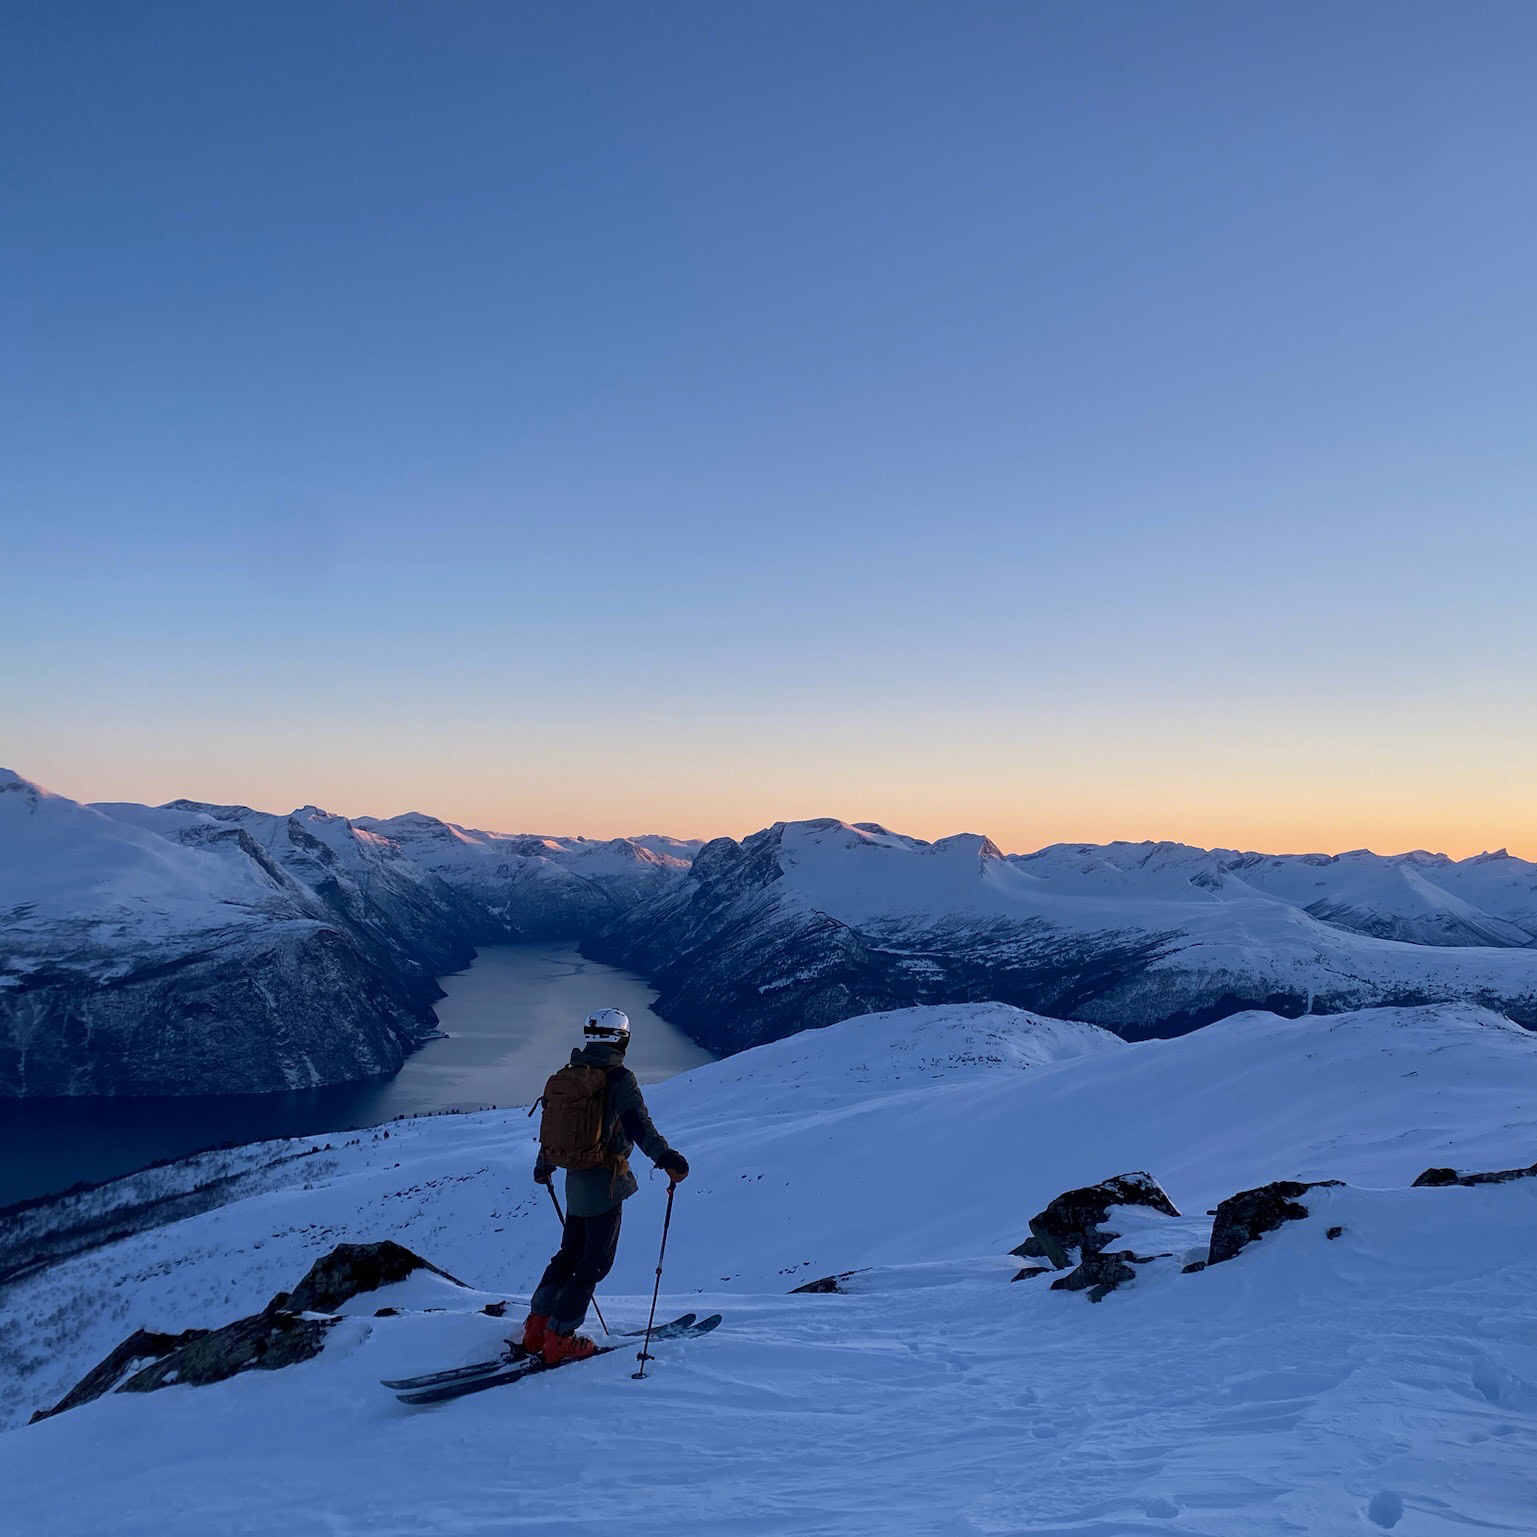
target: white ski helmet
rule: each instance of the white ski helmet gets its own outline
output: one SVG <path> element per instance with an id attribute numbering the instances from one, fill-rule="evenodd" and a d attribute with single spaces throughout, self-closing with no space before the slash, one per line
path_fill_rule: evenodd
<path id="1" fill-rule="evenodd" d="M 626 1013 L 616 1008 L 604 1008 L 587 1015 L 584 1027 L 584 1036 L 590 1041 L 607 1042 L 618 1045 L 627 1044 L 630 1033 L 630 1022 Z"/>

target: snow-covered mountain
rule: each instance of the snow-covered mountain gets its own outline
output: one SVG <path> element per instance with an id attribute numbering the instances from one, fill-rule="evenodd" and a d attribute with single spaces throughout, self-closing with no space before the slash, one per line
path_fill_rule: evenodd
<path id="1" fill-rule="evenodd" d="M 465 828 L 417 812 L 388 819 L 359 818 L 354 826 L 388 841 L 418 868 L 438 876 L 457 893 L 478 905 L 488 934 L 504 940 L 562 938 L 582 934 L 652 894 L 685 868 L 699 845 L 660 837 L 601 841 L 578 838 L 504 834 Z"/>
<path id="2" fill-rule="evenodd" d="M 54 1230 L 152 1222 L 156 1195 L 199 1186 L 211 1208 L 9 1279 L 0 1362 L 0 1470 L 12 1522 L 43 1537 L 494 1531 L 625 1531 L 648 1537 L 711 1537 L 744 1524 L 772 1533 L 1182 1533 L 1197 1537 L 1530 1529 L 1537 1441 L 1537 1181 L 1410 1189 L 1421 1170 L 1525 1168 L 1537 1153 L 1537 1036 L 1469 1005 L 1384 1009 L 1291 1019 L 1247 1012 L 1178 1039 L 1127 1043 L 1097 1028 L 984 1003 L 864 1017 L 737 1055 L 647 1090 L 657 1123 L 694 1164 L 676 1200 L 659 1313 L 723 1311 L 726 1321 L 708 1339 L 660 1346 L 648 1382 L 632 1381 L 632 1350 L 427 1411 L 403 1408 L 378 1381 L 493 1355 L 552 1247 L 554 1219 L 530 1177 L 534 1132 L 518 1110 L 400 1122 L 313 1152 L 306 1141 L 211 1155 L 43 1207 L 0 1253 L 0 1271 Z M 352 1300 L 317 1359 L 208 1386 L 107 1397 L 24 1427 L 131 1330 L 212 1327 L 259 1309 L 336 1243 L 397 1239 L 467 1284 L 424 1274 Z M 1061 1192 L 1134 1169 L 1153 1173 L 1184 1216 L 1118 1210 L 1122 1240 L 1155 1257 L 1099 1306 L 1038 1276 L 1012 1283 L 1028 1220 Z M 1303 1214 L 1200 1273 L 1181 1272 L 1206 1246 L 1216 1203 L 1279 1178 L 1348 1182 L 1300 1194 Z M 615 1329 L 645 1323 L 664 1186 L 643 1179 L 602 1301 Z M 832 1274 L 841 1294 L 788 1294 Z"/>
<path id="3" fill-rule="evenodd" d="M 1190 885 L 1233 901 L 1261 893 L 1330 925 L 1370 936 L 1434 946 L 1537 946 L 1537 864 L 1516 858 L 1503 849 L 1458 861 L 1423 851 L 1383 857 L 1362 849 L 1339 855 L 1313 854 L 1282 856 L 1219 849 L 1208 851 L 1176 843 L 1118 843 L 1106 845 L 1058 844 L 1030 854 L 1010 856 L 1011 862 L 1068 895 L 1118 892 L 1179 897 Z"/>
<path id="4" fill-rule="evenodd" d="M 432 977 L 381 966 L 331 914 L 317 892 L 294 878 L 239 826 L 169 811 L 161 831 L 147 824 L 154 818 L 114 815 L 48 793 L 10 772 L 0 772 L 0 1096 L 123 1093 L 186 1093 L 307 1086 L 390 1072 L 398 1068 L 413 1040 L 432 1027 Z"/>
<path id="5" fill-rule="evenodd" d="M 435 1021 L 436 977 L 466 965 L 479 942 L 580 937 L 588 954 L 651 976 L 661 993 L 659 1010 L 706 1046 L 724 1053 L 877 1009 L 988 998 L 1104 1025 L 1128 1037 L 1178 1033 L 1251 1006 L 1289 1014 L 1391 1003 L 1471 999 L 1537 1027 L 1537 866 L 1500 852 L 1458 862 L 1430 853 L 1275 856 L 1163 844 L 1062 845 L 1010 857 L 976 834 L 925 842 L 870 824 L 781 822 L 747 839 L 697 844 L 656 835 L 610 841 L 484 832 L 423 815 L 349 819 L 308 806 L 286 816 L 183 800 L 158 808 L 112 803 L 83 807 L 5 773 L 0 786 L 0 1095 L 233 1092 L 309 1086 L 390 1072 Z"/>
<path id="6" fill-rule="evenodd" d="M 984 836 L 960 835 L 930 843 L 876 826 L 819 820 L 777 824 L 740 842 L 719 838 L 701 850 L 686 876 L 631 909 L 583 943 L 588 955 L 648 974 L 661 993 L 658 1010 L 707 1046 L 727 1052 L 866 1011 L 920 1003 L 989 998 L 1101 1024 L 1129 1037 L 1176 1034 L 1245 1008 L 1329 1012 L 1377 1004 L 1472 999 L 1537 1027 L 1537 867 L 1502 853 L 1459 862 L 1427 854 L 1270 857 L 1165 844 L 1059 845 L 1032 855 L 1006 857 Z"/>
<path id="7" fill-rule="evenodd" d="M 678 877 L 685 861 L 637 843 L 527 838 L 473 832 L 423 817 L 355 821 L 308 806 L 287 816 L 181 800 L 159 808 L 114 803 L 86 806 L 43 790 L 10 771 L 0 771 L 0 1096 L 253 1092 L 333 1083 L 394 1072 L 412 1045 L 435 1026 L 436 976 L 467 966 L 478 942 L 579 935 Z"/>

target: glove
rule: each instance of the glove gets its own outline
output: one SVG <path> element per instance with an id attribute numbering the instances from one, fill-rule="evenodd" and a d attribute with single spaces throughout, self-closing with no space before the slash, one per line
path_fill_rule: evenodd
<path id="1" fill-rule="evenodd" d="M 552 1185 L 552 1178 L 551 1173 L 536 1165 L 533 1174 L 534 1182 L 547 1186 Z"/>
<path id="2" fill-rule="evenodd" d="M 670 1177 L 673 1182 L 677 1183 L 687 1178 L 690 1171 L 688 1161 L 680 1154 L 673 1150 L 660 1166 Z"/>

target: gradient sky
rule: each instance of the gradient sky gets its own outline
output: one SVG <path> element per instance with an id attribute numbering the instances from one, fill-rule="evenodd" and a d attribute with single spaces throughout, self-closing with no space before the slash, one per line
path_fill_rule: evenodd
<path id="1" fill-rule="evenodd" d="M 1251 3 L 678 3 L 5 0 L 0 5 L 0 762 L 78 799 L 208 799 L 389 814 L 413 808 L 507 830 L 742 834 L 782 816 L 871 818 L 926 837 L 976 829 L 1017 850 L 1060 839 L 1163 838 L 1248 847 L 1537 851 L 1537 4 L 1405 0 Z"/>

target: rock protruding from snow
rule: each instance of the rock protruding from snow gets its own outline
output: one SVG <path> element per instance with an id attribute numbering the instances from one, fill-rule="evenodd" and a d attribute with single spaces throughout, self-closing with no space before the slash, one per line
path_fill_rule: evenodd
<path id="1" fill-rule="evenodd" d="M 389 1239 L 374 1243 L 342 1243 L 316 1262 L 292 1292 L 273 1302 L 289 1313 L 332 1313 L 354 1297 L 400 1281 L 422 1269 L 460 1286 L 465 1284 L 406 1247 Z"/>
<path id="2" fill-rule="evenodd" d="M 1537 1177 L 1537 1162 L 1530 1166 L 1498 1171 L 1460 1173 L 1451 1167 L 1435 1167 L 1426 1170 L 1414 1180 L 1414 1187 L 1474 1186 L 1488 1184 L 1504 1183 L 1520 1179 Z"/>
<path id="3" fill-rule="evenodd" d="M 1118 1175 L 1094 1185 L 1070 1190 L 1054 1198 L 1044 1210 L 1029 1220 L 1031 1236 L 1010 1252 L 1019 1257 L 1048 1258 L 1056 1269 L 1067 1269 L 1075 1259 L 1098 1254 L 1120 1235 L 1101 1227 L 1115 1207 L 1140 1206 L 1172 1218 L 1182 1215 L 1153 1176 L 1143 1171 Z"/>
<path id="4" fill-rule="evenodd" d="M 300 1316 L 276 1310 L 248 1317 L 196 1338 L 148 1366 L 124 1382 L 116 1391 L 127 1393 L 146 1393 L 171 1385 L 207 1386 L 251 1369 L 275 1370 L 313 1358 L 320 1353 L 329 1330 L 342 1321 L 338 1318 Z"/>
<path id="5" fill-rule="evenodd" d="M 1085 1255 L 1076 1268 L 1052 1282 L 1051 1290 L 1087 1291 L 1090 1302 L 1097 1303 L 1122 1284 L 1135 1279 L 1136 1273 L 1130 1262 L 1133 1256 L 1126 1252 L 1104 1252 Z"/>
<path id="6" fill-rule="evenodd" d="M 1310 1190 L 1338 1186 L 1342 1181 L 1329 1180 L 1306 1183 L 1281 1180 L 1235 1194 L 1219 1203 L 1215 1213 L 1208 1263 L 1214 1265 L 1232 1259 L 1249 1244 L 1288 1221 L 1306 1219 L 1310 1212 L 1298 1199 Z"/>
<path id="7" fill-rule="evenodd" d="M 173 1384 L 208 1385 L 250 1369 L 273 1370 L 312 1358 L 322 1350 L 328 1331 L 341 1320 L 332 1315 L 348 1301 L 425 1271 L 459 1287 L 465 1284 L 393 1239 L 373 1243 L 341 1243 L 316 1262 L 291 1292 L 279 1292 L 261 1313 L 245 1317 L 217 1329 L 190 1329 L 176 1336 L 142 1329 L 125 1339 L 54 1406 L 33 1415 L 34 1422 L 88 1402 L 108 1392 L 148 1392 Z"/>
<path id="8" fill-rule="evenodd" d="M 802 1294 L 846 1294 L 848 1288 L 843 1284 L 854 1276 L 865 1272 L 862 1268 L 822 1277 L 791 1289 L 791 1295 Z"/>
<path id="9" fill-rule="evenodd" d="M 92 1401 L 115 1388 L 127 1378 L 189 1343 L 206 1335 L 210 1331 L 194 1328 L 175 1336 L 141 1328 L 125 1339 L 56 1404 L 49 1408 L 36 1411 L 31 1418 L 32 1424 Z"/>

